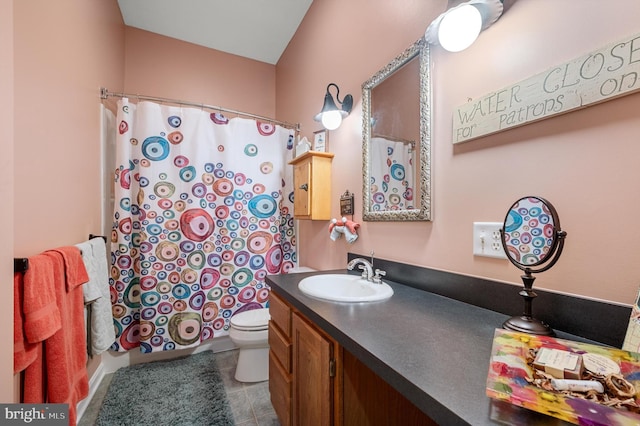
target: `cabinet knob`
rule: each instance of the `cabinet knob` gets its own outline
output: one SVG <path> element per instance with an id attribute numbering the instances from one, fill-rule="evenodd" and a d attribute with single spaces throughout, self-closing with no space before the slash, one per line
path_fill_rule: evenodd
<path id="1" fill-rule="evenodd" d="M 305 191 L 308 191 L 308 184 L 307 183 L 300 185 L 300 187 L 299 188 Z"/>

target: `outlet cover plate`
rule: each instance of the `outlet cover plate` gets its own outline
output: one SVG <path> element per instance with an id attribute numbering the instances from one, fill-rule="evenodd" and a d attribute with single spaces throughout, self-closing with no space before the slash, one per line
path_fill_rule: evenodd
<path id="1" fill-rule="evenodd" d="M 500 222 L 473 222 L 473 254 L 476 256 L 482 256 L 494 258 L 507 259 L 502 243 L 500 231 L 504 224 Z"/>

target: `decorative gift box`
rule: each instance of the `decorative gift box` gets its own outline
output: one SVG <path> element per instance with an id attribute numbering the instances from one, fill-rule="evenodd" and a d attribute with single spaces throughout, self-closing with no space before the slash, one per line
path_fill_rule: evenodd
<path id="1" fill-rule="evenodd" d="M 618 349 L 543 336 L 532 335 L 496 329 L 494 337 L 487 380 L 486 392 L 489 397 L 519 406 L 576 424 L 601 425 L 640 425 L 640 354 Z M 590 360 L 601 360 L 597 363 L 591 363 L 593 371 L 585 369 L 586 379 L 603 382 L 605 393 L 558 391 L 550 386 L 551 379 L 544 378 L 545 374 L 533 368 L 535 356 L 542 347 L 573 353 Z"/>

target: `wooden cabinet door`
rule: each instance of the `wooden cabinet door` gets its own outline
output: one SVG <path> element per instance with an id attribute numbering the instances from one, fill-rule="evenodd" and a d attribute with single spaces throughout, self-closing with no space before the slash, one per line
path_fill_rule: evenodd
<path id="1" fill-rule="evenodd" d="M 292 323 L 293 371 L 293 396 L 292 400 L 293 410 L 293 425 L 307 426 L 318 425 L 333 425 L 333 383 L 331 369 L 333 361 L 333 343 L 323 336 L 298 315 L 294 313 Z"/>
<path id="2" fill-rule="evenodd" d="M 353 355 L 347 351 L 343 351 L 341 358 L 343 370 L 342 402 L 343 416 L 342 420 L 345 425 L 372 426 L 405 426 L 409 425 L 424 426 L 437 426 L 436 422 L 431 419 L 405 397 Z"/>
<path id="3" fill-rule="evenodd" d="M 311 170 L 312 165 L 310 156 L 310 158 L 299 163 L 294 166 L 294 212 L 295 216 L 306 217 L 311 217 L 311 212 L 310 208 L 311 202 L 312 180 Z"/>

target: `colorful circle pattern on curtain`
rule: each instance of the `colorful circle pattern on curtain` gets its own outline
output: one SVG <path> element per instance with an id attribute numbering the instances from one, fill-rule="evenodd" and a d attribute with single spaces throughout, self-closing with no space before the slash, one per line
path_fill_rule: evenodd
<path id="1" fill-rule="evenodd" d="M 155 105 L 148 109 L 119 103 L 118 168 L 115 174 L 116 197 L 112 237 L 111 295 L 117 339 L 111 349 L 125 351 L 139 346 L 144 353 L 194 346 L 207 339 L 228 334 L 229 319 L 238 312 L 267 306 L 269 289 L 264 282 L 266 275 L 289 270 L 295 262 L 295 242 L 290 194 L 292 190 L 284 178 L 286 146 L 291 139 L 288 131 L 273 125 L 242 119 L 228 120 L 219 114 L 207 114 L 196 109 L 181 115 L 182 109 Z M 158 130 L 152 134 L 143 134 L 138 128 Z M 154 125 L 140 126 L 141 120 Z M 244 136 L 235 139 L 234 132 Z M 207 120 L 195 114 L 204 114 Z"/>
<path id="2" fill-rule="evenodd" d="M 414 209 L 414 170 L 413 149 L 411 144 L 400 141 L 394 141 L 379 137 L 373 137 L 371 147 L 371 174 L 370 178 L 371 198 L 371 210 L 376 211 L 385 211 Z"/>

